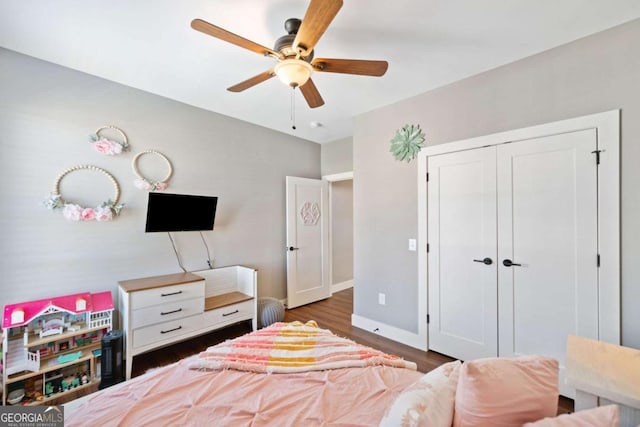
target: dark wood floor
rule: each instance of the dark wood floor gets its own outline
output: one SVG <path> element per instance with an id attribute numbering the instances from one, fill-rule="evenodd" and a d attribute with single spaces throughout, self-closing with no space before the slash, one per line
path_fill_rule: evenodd
<path id="1" fill-rule="evenodd" d="M 348 289 L 343 291 L 335 293 L 331 298 L 301 307 L 285 311 L 285 321 L 299 320 L 304 322 L 311 319 L 315 320 L 321 328 L 329 329 L 339 336 L 344 336 L 364 345 L 378 349 L 387 353 L 394 354 L 416 363 L 420 372 L 427 372 L 454 359 L 431 351 L 425 352 L 414 348 L 382 337 L 382 336 L 351 326 L 351 316 L 353 312 L 353 289 Z"/>
<path id="2" fill-rule="evenodd" d="M 416 363 L 420 372 L 427 372 L 444 363 L 455 360 L 447 356 L 431 351 L 426 352 L 407 346 L 355 327 L 351 326 L 351 315 L 353 311 L 353 289 L 348 289 L 334 294 L 331 298 L 286 311 L 285 316 L 285 322 L 315 320 L 321 328 L 329 329 L 338 335 L 349 338 L 361 344 L 378 349 L 387 353 L 394 354 Z M 143 374 L 149 369 L 166 365 L 204 350 L 208 347 L 251 331 L 251 326 L 249 322 L 244 322 L 223 329 L 135 357 L 132 368 L 132 377 Z M 560 397 L 558 413 L 573 412 L 573 400 Z"/>

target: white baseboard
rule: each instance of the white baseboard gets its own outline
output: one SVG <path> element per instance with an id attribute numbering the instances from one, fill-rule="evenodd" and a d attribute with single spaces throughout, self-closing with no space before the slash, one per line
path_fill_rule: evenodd
<path id="1" fill-rule="evenodd" d="M 352 325 L 370 332 L 378 334 L 384 337 L 397 342 L 416 348 L 420 350 L 427 351 L 426 340 L 421 338 L 418 333 L 412 333 L 402 329 L 376 321 L 354 314 L 352 314 Z"/>
<path id="2" fill-rule="evenodd" d="M 349 280 L 331 285 L 331 292 L 332 294 L 340 291 L 348 289 L 353 287 L 353 280 Z"/>

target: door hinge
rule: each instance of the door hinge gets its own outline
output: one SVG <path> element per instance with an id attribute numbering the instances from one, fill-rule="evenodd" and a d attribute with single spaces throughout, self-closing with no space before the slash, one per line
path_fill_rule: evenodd
<path id="1" fill-rule="evenodd" d="M 426 181 L 429 182 L 429 174 L 427 171 L 426 176 Z"/>
<path id="2" fill-rule="evenodd" d="M 430 249 L 430 246 L 427 242 L 426 248 L 426 252 L 429 253 Z"/>
<path id="3" fill-rule="evenodd" d="M 601 258 L 600 254 L 597 254 L 597 267 L 600 267 L 601 265 Z"/>
<path id="4" fill-rule="evenodd" d="M 426 317 L 427 324 L 431 323 L 430 322 L 430 316 L 431 315 L 427 314 Z"/>
<path id="5" fill-rule="evenodd" d="M 600 163 L 600 154 L 602 150 L 594 150 L 596 151 L 592 151 L 592 153 L 596 154 L 596 164 L 599 165 Z"/>

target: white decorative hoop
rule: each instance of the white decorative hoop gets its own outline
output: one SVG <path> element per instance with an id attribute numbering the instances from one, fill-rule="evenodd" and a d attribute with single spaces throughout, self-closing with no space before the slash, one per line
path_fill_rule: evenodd
<path id="1" fill-rule="evenodd" d="M 90 135 L 90 140 L 94 145 L 94 149 L 100 153 L 106 155 L 118 155 L 124 151 L 128 151 L 130 147 L 126 134 L 121 129 L 111 125 L 99 127 L 94 134 Z M 122 137 L 122 142 L 106 138 L 100 135 L 100 132 L 106 129 L 112 129 L 119 133 Z"/>
<path id="2" fill-rule="evenodd" d="M 57 209 L 63 209 L 63 214 L 65 218 L 71 221 L 89 221 L 93 220 L 100 221 L 109 221 L 118 216 L 124 205 L 118 203 L 120 196 L 120 188 L 118 183 L 114 177 L 110 173 L 103 169 L 92 165 L 78 165 L 67 169 L 58 176 L 55 181 L 50 196 L 44 203 L 46 207 L 52 210 Z M 94 208 L 86 208 L 76 204 L 65 201 L 62 197 L 60 190 L 60 183 L 63 177 L 72 172 L 78 170 L 91 170 L 99 172 L 107 176 L 113 185 L 115 192 L 113 199 L 109 199 L 98 206 Z"/>
<path id="3" fill-rule="evenodd" d="M 161 153 L 155 150 L 146 150 L 136 154 L 132 162 L 132 167 L 134 172 L 138 179 L 134 181 L 135 186 L 140 190 L 159 191 L 165 190 L 168 186 L 168 182 L 173 173 L 173 168 L 171 163 L 167 157 Z M 145 154 L 154 154 L 160 156 L 166 163 L 169 170 L 165 178 L 160 181 L 153 181 L 142 176 L 137 166 L 138 159 Z"/>

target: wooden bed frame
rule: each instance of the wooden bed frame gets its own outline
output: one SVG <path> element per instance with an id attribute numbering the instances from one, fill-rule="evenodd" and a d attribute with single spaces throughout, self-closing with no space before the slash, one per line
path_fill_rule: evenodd
<path id="1" fill-rule="evenodd" d="M 635 427 L 640 426 L 640 351 L 625 347 L 575 336 L 569 336 L 567 343 L 566 381 L 569 386 L 576 389 L 575 411 L 611 404 L 618 404 L 620 413 L 620 427 Z"/>

